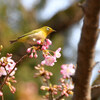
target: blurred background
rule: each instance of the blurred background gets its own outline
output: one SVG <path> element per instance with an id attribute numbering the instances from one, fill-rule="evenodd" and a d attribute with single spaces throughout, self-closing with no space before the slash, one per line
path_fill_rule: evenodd
<path id="1" fill-rule="evenodd" d="M 48 70 L 52 71 L 54 74 L 50 81 L 54 84 L 57 82 L 60 76 L 60 66 L 64 63 L 68 63 L 66 64 L 72 63 L 76 65 L 77 57 L 77 51 L 78 43 L 80 38 L 81 30 L 83 23 L 83 13 L 81 9 L 78 5 L 79 1 L 81 3 L 85 0 L 0 0 L 0 45 L 4 45 L 4 49 L 2 51 L 2 56 L 5 56 L 7 52 L 13 54 L 13 59 L 16 61 L 23 56 L 26 52 L 26 47 L 21 43 L 10 44 L 9 41 L 15 39 L 15 38 L 24 34 L 32 30 L 46 25 L 51 27 L 57 31 L 58 32 L 51 34 L 48 38 L 52 39 L 53 44 L 50 48 L 50 49 L 55 50 L 59 47 L 63 48 L 62 49 L 62 56 L 55 65 L 54 67 L 49 67 Z M 39 59 L 29 58 L 25 59 L 18 67 L 18 69 L 15 76 L 16 76 L 17 84 L 14 84 L 17 89 L 16 93 L 15 94 L 11 94 L 9 89 L 5 85 L 4 90 L 4 94 L 5 100 L 41 100 L 41 95 L 44 93 L 39 90 L 42 83 L 41 84 L 40 78 L 33 78 L 34 72 L 35 72 L 34 67 L 36 65 L 42 61 L 41 53 L 38 58 Z M 93 71 L 93 75 L 91 80 L 91 84 L 95 84 L 100 83 L 98 76 L 97 70 L 100 69 L 100 64 L 97 64 L 94 70 Z M 100 61 L 100 38 L 98 38 L 96 49 L 95 61 Z"/>

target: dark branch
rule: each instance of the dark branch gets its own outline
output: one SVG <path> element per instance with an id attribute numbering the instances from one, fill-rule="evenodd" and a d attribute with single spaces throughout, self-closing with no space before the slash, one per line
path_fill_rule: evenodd
<path id="1" fill-rule="evenodd" d="M 96 98 L 100 97 L 100 84 L 92 86 L 91 91 L 92 100 L 96 100 Z"/>
<path id="2" fill-rule="evenodd" d="M 100 88 L 100 84 L 96 85 L 93 85 L 91 89 L 94 90 L 92 89 Z"/>

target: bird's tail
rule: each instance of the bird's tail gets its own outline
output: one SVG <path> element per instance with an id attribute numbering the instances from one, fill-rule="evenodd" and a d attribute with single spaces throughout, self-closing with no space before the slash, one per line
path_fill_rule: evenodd
<path id="1" fill-rule="evenodd" d="M 10 42 L 11 44 L 17 41 L 17 39 L 15 40 L 11 40 Z"/>

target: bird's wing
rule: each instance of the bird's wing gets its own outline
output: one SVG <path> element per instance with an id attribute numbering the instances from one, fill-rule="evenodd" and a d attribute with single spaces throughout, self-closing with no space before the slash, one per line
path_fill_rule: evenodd
<path id="1" fill-rule="evenodd" d="M 34 34 L 38 32 L 38 30 L 34 30 L 32 31 L 27 33 L 17 38 L 18 39 L 22 38 L 26 36 Z"/>

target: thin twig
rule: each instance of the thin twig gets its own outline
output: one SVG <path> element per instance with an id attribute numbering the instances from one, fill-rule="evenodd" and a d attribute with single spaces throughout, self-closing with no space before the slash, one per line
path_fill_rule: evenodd
<path id="1" fill-rule="evenodd" d="M 65 96 L 64 94 L 59 96 L 54 100 L 59 100 Z"/>
<path id="2" fill-rule="evenodd" d="M 4 100 L 4 96 L 2 94 L 1 100 Z"/>
<path id="3" fill-rule="evenodd" d="M 53 100 L 52 90 L 50 88 L 49 93 L 49 100 Z"/>
<path id="4" fill-rule="evenodd" d="M 95 67 L 98 63 L 99 65 L 100 61 L 98 61 L 94 63 L 93 67 Z"/>
<path id="5" fill-rule="evenodd" d="M 50 83 L 50 82 L 47 78 L 45 82 L 48 87 Z"/>
<path id="6" fill-rule="evenodd" d="M 21 62 L 22 60 L 28 56 L 28 54 L 27 54 L 23 56 L 15 63 L 17 64 Z"/>
<path id="7" fill-rule="evenodd" d="M 4 80 L 1 86 L 0 87 L 0 91 L 6 82 L 7 80 L 7 79 L 11 73 L 15 70 L 16 66 L 11 70 L 12 71 L 8 74 L 7 75 Z M 22 60 L 23 59 L 27 57 L 29 55 L 27 54 L 23 56 L 16 62 L 16 65 L 20 63 Z"/>
<path id="8" fill-rule="evenodd" d="M 96 88 L 100 88 L 100 84 L 96 85 L 94 85 L 90 88 L 92 89 Z"/>

